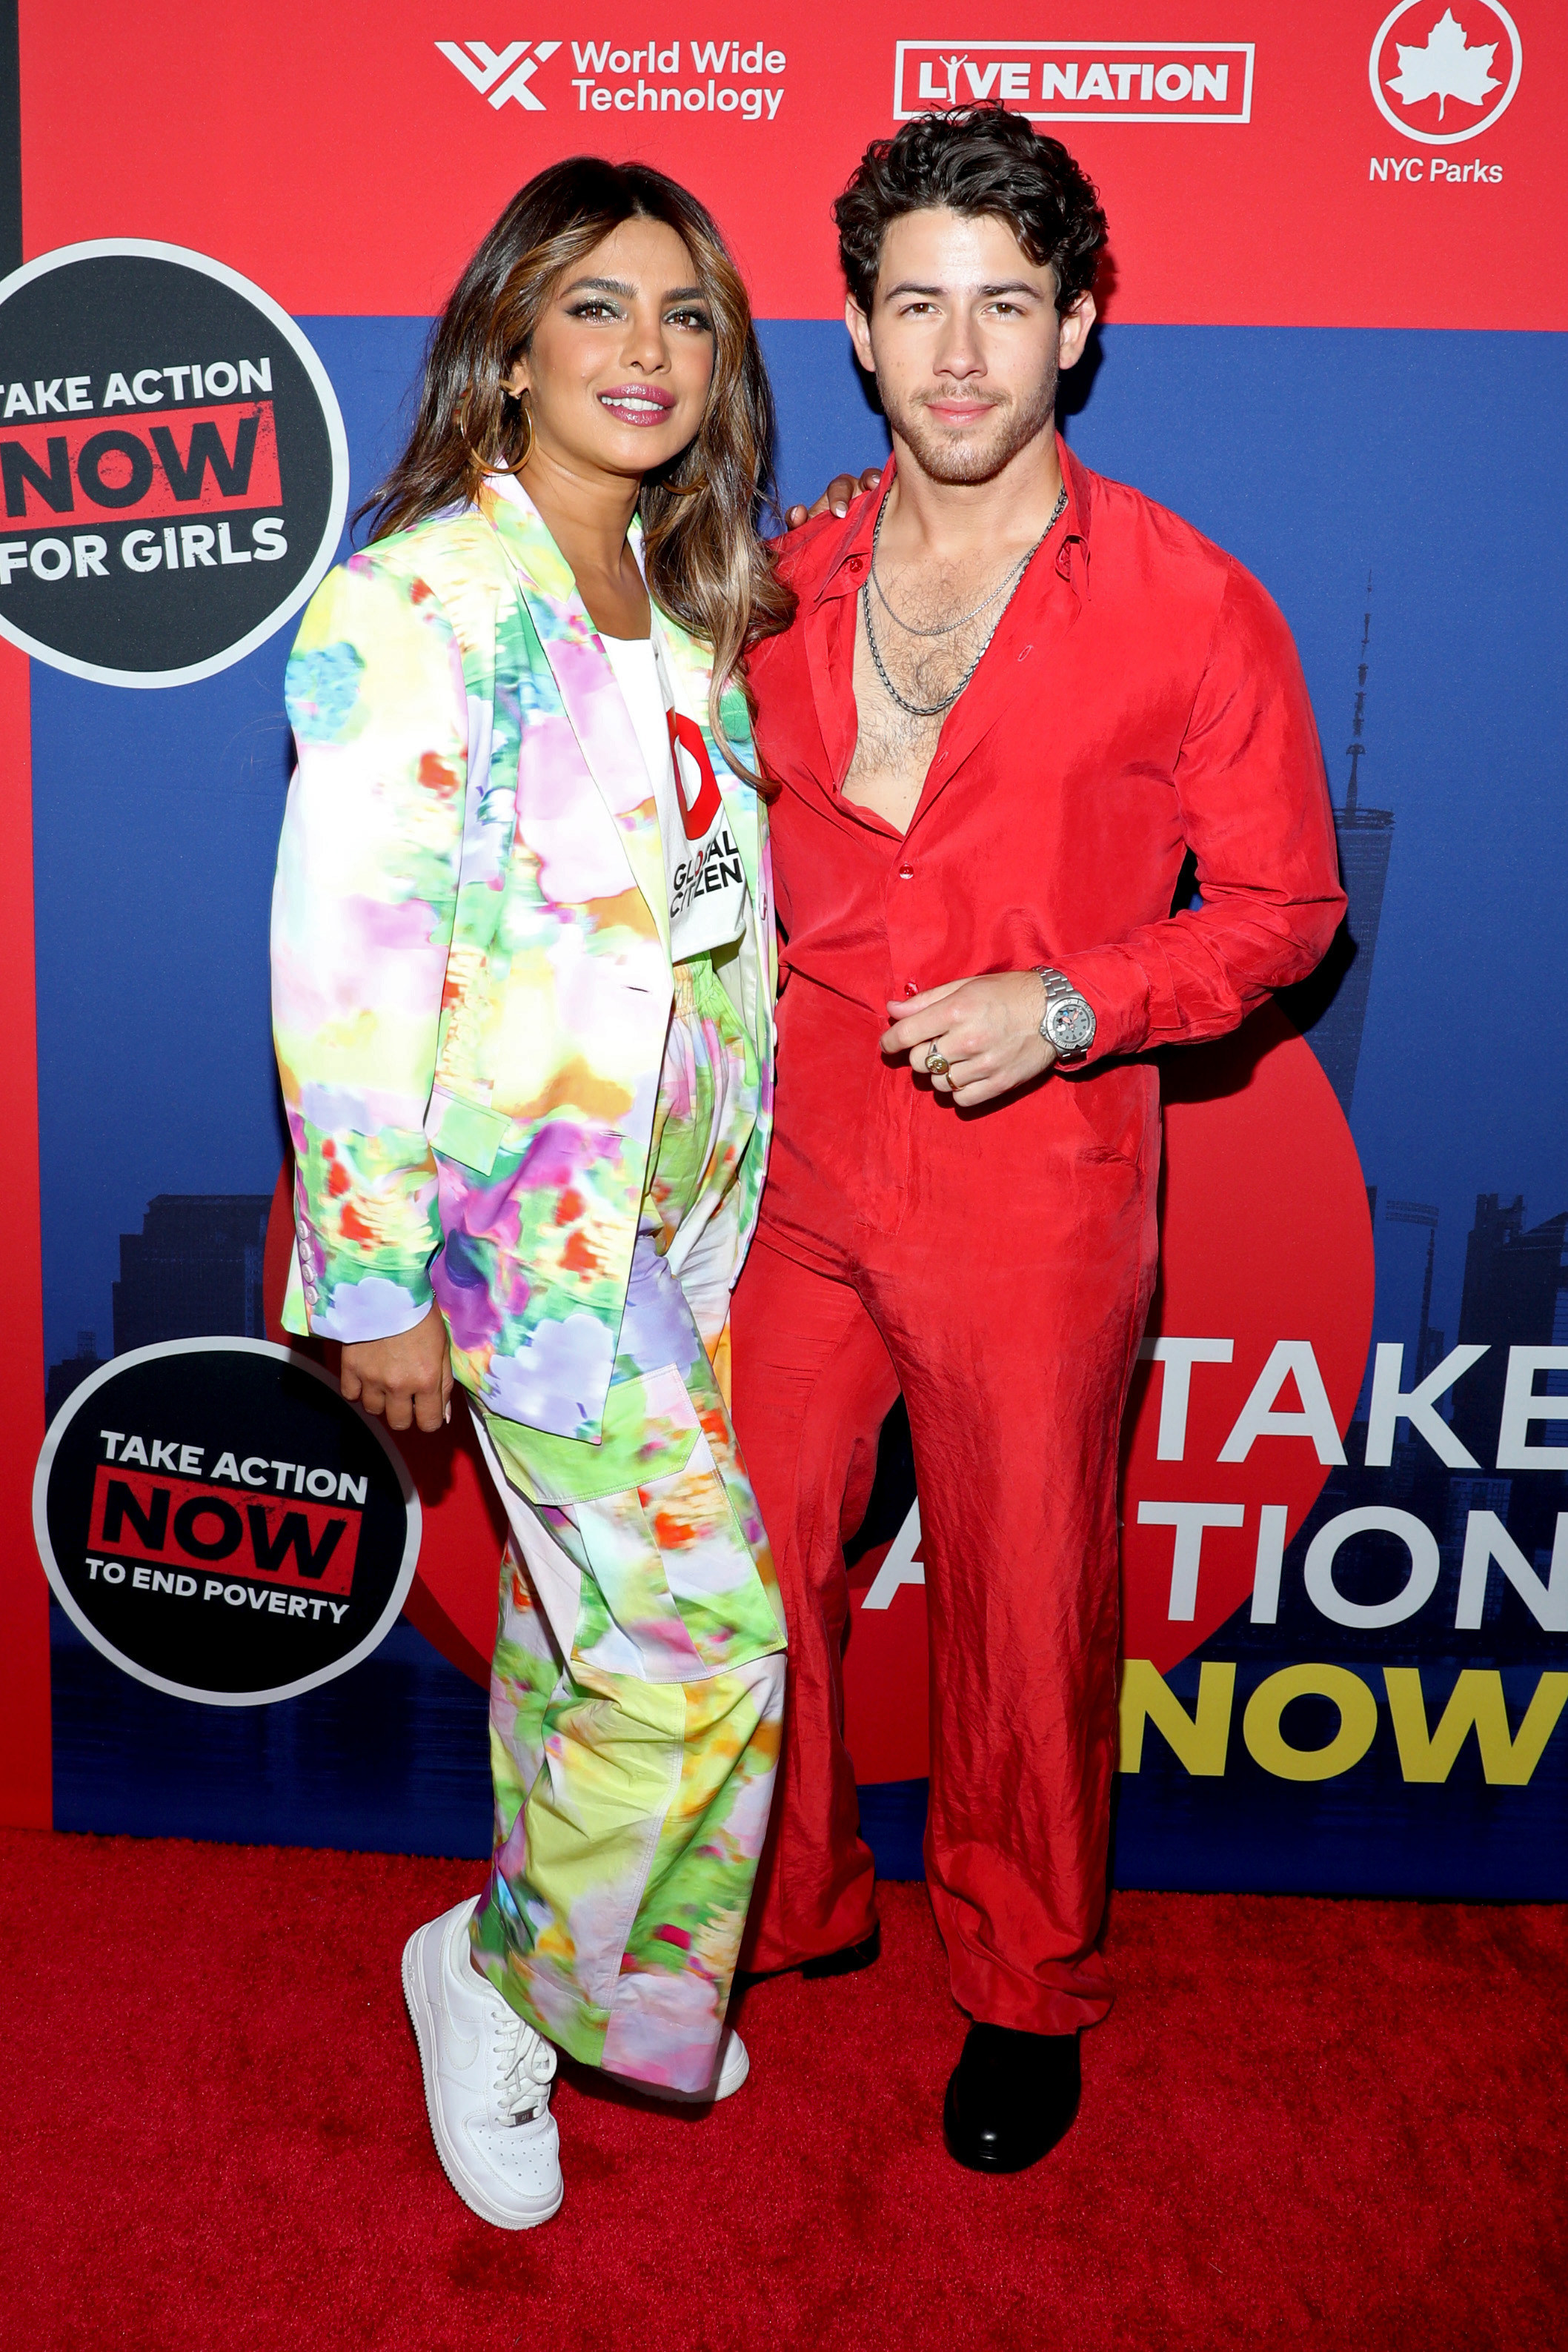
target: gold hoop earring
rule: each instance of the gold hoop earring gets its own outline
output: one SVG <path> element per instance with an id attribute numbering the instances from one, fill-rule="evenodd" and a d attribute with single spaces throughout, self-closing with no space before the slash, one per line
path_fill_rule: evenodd
<path id="1" fill-rule="evenodd" d="M 468 442 L 466 425 L 466 407 L 458 413 L 458 422 L 460 437 L 470 459 L 481 474 L 504 474 L 514 477 L 520 475 L 531 457 L 534 444 L 534 431 L 531 414 L 524 402 L 524 396 L 519 394 L 519 403 L 527 429 L 528 438 L 522 456 L 512 464 L 485 458 Z"/>

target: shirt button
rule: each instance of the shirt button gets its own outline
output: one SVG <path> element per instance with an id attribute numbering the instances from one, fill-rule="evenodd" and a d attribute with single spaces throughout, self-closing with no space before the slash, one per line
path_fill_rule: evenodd
<path id="1" fill-rule="evenodd" d="M 911 980 L 907 982 L 904 985 L 904 994 L 908 997 L 913 997 L 920 992 L 918 984 Z"/>
<path id="2" fill-rule="evenodd" d="M 911 866 L 906 864 L 900 866 L 898 870 L 899 877 L 904 879 L 913 878 L 914 870 Z"/>
<path id="3" fill-rule="evenodd" d="M 858 572 L 864 569 L 865 558 L 859 555 L 854 555 L 848 559 L 847 567 L 849 571 Z"/>

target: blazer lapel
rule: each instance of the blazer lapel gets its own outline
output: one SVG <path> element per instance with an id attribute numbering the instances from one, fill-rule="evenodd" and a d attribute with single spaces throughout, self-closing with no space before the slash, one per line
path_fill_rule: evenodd
<path id="1" fill-rule="evenodd" d="M 647 906 L 668 957 L 670 950 L 668 892 L 658 813 L 637 737 L 613 670 L 567 564 L 535 510 L 521 491 L 500 493 L 482 488 L 477 503 L 495 530 L 510 562 L 562 699 L 586 769 L 617 827 L 636 886 Z"/>

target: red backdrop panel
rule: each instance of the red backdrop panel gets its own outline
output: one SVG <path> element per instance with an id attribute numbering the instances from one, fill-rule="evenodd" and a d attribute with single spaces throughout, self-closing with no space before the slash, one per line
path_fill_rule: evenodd
<path id="1" fill-rule="evenodd" d="M 1111 218 L 1117 267 L 1110 305 L 1123 320 L 1182 323 L 1547 329 L 1568 325 L 1561 223 L 1568 207 L 1568 150 L 1558 121 L 1568 69 L 1568 14 L 1559 5 L 1516 6 L 1521 69 L 1514 95 L 1490 129 L 1445 147 L 1428 142 L 1486 121 L 1499 91 L 1474 102 L 1442 94 L 1380 112 L 1368 72 L 1386 0 L 1204 0 L 1173 15 L 1169 0 L 1071 0 L 1046 23 L 1022 3 L 985 11 L 986 42 L 959 28 L 974 8 L 784 0 L 751 20 L 697 0 L 689 14 L 598 5 L 539 17 L 491 19 L 489 58 L 526 51 L 481 89 L 437 47 L 461 26 L 442 0 L 272 0 L 264 13 L 174 0 L 131 18 L 110 0 L 23 0 L 21 17 L 28 253 L 110 233 L 165 239 L 221 255 L 298 314 L 425 314 L 437 308 L 462 261 L 510 193 L 544 163 L 584 150 L 645 158 L 678 174 L 710 203 L 737 246 L 760 317 L 831 317 L 843 300 L 827 207 L 868 139 L 892 131 L 898 45 L 936 35 L 927 57 L 952 58 L 961 96 L 1014 43 L 1077 43 L 1079 70 L 1187 44 L 1249 44 L 1254 53 L 1249 121 L 1205 121 L 1196 108 L 1138 122 L 1138 79 L 1099 120 L 1051 123 L 1099 181 Z M 1379 84 L 1386 87 L 1402 43 L 1422 48 L 1447 0 L 1418 0 L 1379 45 Z M 1505 89 L 1511 41 L 1487 0 L 1458 0 L 1470 54 L 1490 48 Z M 636 110 L 639 89 L 680 90 L 682 110 Z M 548 42 L 554 46 L 510 98 L 505 87 Z M 745 90 L 763 92 L 754 121 L 742 112 Z M 679 44 L 678 70 L 657 66 Z"/>

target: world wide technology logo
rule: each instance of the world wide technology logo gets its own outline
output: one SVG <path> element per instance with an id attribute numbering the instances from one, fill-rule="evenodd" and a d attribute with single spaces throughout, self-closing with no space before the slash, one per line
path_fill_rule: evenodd
<path id="1" fill-rule="evenodd" d="M 786 53 L 763 38 L 701 40 L 674 37 L 622 47 L 610 40 L 571 43 L 568 110 L 584 112 L 634 114 L 729 114 L 744 122 L 773 121 L 783 104 Z M 481 41 L 437 41 L 435 47 L 498 113 L 511 102 L 529 112 L 546 112 L 551 100 L 533 86 L 535 72 L 563 48 L 561 40 L 510 40 L 498 48 Z M 563 66 L 557 66 L 552 79 L 559 91 Z"/>

